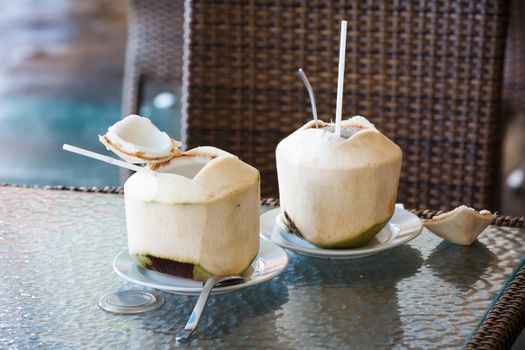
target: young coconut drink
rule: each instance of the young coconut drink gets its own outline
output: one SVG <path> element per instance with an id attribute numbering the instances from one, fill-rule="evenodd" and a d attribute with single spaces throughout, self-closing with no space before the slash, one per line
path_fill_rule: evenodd
<path id="1" fill-rule="evenodd" d="M 184 277 L 203 280 L 212 275 L 239 275 L 249 268 L 259 249 L 259 220 L 260 176 L 257 170 L 229 153 L 214 147 L 198 147 L 182 153 L 178 148 L 179 143 L 157 129 L 149 119 L 136 116 L 128 116 L 111 127 L 100 139 L 108 148 L 127 161 L 147 163 L 149 168 L 155 171 L 153 175 L 138 171 L 126 181 L 124 188 L 129 253 L 139 265 L 145 268 Z"/>
<path id="2" fill-rule="evenodd" d="M 342 109 L 347 21 L 342 20 L 341 25 L 341 34 L 335 123 L 326 123 L 317 119 L 314 94 L 310 84 L 304 72 L 299 68 L 299 75 L 303 81 L 309 94 L 314 119 L 287 137 L 278 144 L 276 151 L 277 168 L 281 209 L 281 216 L 289 228 L 311 243 L 324 248 L 352 248 L 367 244 L 388 222 L 394 212 L 401 167 L 402 153 L 400 148 L 376 129 L 373 124 L 359 115 L 342 122 Z"/>
<path id="3" fill-rule="evenodd" d="M 335 124 L 318 121 L 318 129 L 312 120 L 279 143 L 276 150 L 276 155 L 281 210 L 281 214 L 287 226 L 312 244 L 325 248 L 350 248 L 365 245 L 385 226 L 393 214 L 396 201 L 402 157 L 401 149 L 379 131 L 363 117 L 357 116 L 341 122 L 341 137 L 334 134 Z"/>

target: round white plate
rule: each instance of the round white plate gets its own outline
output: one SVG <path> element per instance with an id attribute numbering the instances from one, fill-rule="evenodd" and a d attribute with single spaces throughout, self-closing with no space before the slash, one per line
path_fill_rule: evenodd
<path id="1" fill-rule="evenodd" d="M 204 283 L 187 278 L 179 277 L 150 270 L 139 267 L 131 257 L 126 249 L 120 252 L 115 258 L 113 262 L 113 266 L 116 273 L 127 280 L 140 285 L 176 294 L 193 295 L 200 295 Z M 251 267 L 244 273 L 245 281 L 242 283 L 222 287 L 218 286 L 212 290 L 212 294 L 220 294 L 234 291 L 264 282 L 280 274 L 286 267 L 288 263 L 288 257 L 284 250 L 273 242 L 264 239 L 260 239 L 260 248 L 257 256 L 252 263 Z"/>
<path id="2" fill-rule="evenodd" d="M 272 209 L 261 215 L 261 236 L 272 241 L 285 248 L 304 254 L 319 258 L 343 259 L 356 258 L 372 255 L 397 246 L 407 242 L 413 239 L 419 235 L 422 229 L 422 222 L 416 215 L 396 205 L 394 214 L 389 222 L 377 235 L 371 242 L 364 246 L 358 248 L 348 249 L 326 249 L 318 247 L 302 239 L 289 230 L 282 220 L 279 208 Z"/>

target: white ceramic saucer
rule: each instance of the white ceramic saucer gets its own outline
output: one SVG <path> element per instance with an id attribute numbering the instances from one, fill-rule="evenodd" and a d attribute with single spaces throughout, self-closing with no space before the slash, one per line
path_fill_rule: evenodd
<path id="1" fill-rule="evenodd" d="M 127 249 L 120 252 L 115 258 L 113 262 L 113 266 L 116 273 L 125 279 L 137 284 L 176 294 L 193 295 L 199 295 L 203 286 L 202 282 L 149 270 L 139 267 L 129 255 Z M 212 294 L 220 294 L 234 291 L 264 282 L 280 274 L 286 267 L 288 263 L 288 257 L 284 250 L 273 242 L 264 239 L 260 239 L 260 248 L 257 256 L 249 269 L 244 273 L 245 281 L 242 283 L 222 287 L 218 286 L 212 290 Z"/>
<path id="2" fill-rule="evenodd" d="M 413 239 L 419 235 L 422 229 L 422 225 L 421 221 L 417 216 L 406 210 L 400 205 L 396 205 L 395 211 L 393 216 L 389 222 L 377 235 L 371 242 L 364 246 L 358 248 L 348 249 L 328 249 L 320 248 L 302 239 L 289 230 L 282 220 L 280 212 L 280 208 L 273 209 L 261 215 L 261 236 L 272 241 L 285 248 L 304 254 L 319 258 L 344 259 L 359 258 L 377 253 L 397 246 L 407 242 Z"/>

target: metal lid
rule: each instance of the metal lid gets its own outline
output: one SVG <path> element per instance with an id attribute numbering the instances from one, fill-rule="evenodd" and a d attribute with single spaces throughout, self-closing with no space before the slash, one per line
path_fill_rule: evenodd
<path id="1" fill-rule="evenodd" d="M 106 311 L 114 313 L 125 314 L 136 314 L 154 310 L 161 307 L 164 303 L 164 298 L 160 293 L 138 290 L 125 290 L 123 291 L 116 291 L 105 294 L 98 300 L 99 307 Z"/>

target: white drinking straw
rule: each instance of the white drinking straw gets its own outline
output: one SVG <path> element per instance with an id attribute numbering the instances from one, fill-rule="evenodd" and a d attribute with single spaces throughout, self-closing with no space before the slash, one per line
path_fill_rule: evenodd
<path id="1" fill-rule="evenodd" d="M 129 163 L 107 156 L 67 144 L 64 144 L 63 147 L 64 150 L 78 154 L 101 161 L 124 168 L 135 171 L 140 172 L 151 175 L 157 175 L 158 173 L 148 168 L 142 167 Z"/>
<path id="2" fill-rule="evenodd" d="M 341 23 L 340 46 L 339 61 L 338 80 L 337 91 L 336 110 L 336 114 L 335 135 L 340 136 L 341 132 L 342 107 L 343 91 L 344 76 L 345 62 L 346 40 L 347 32 L 347 21 L 343 20 Z"/>
<path id="3" fill-rule="evenodd" d="M 310 83 L 306 75 L 302 69 L 303 68 L 299 68 L 298 71 L 299 76 L 303 82 L 307 90 L 310 99 L 313 117 L 316 128 L 318 128 L 318 119 L 314 93 Z"/>

